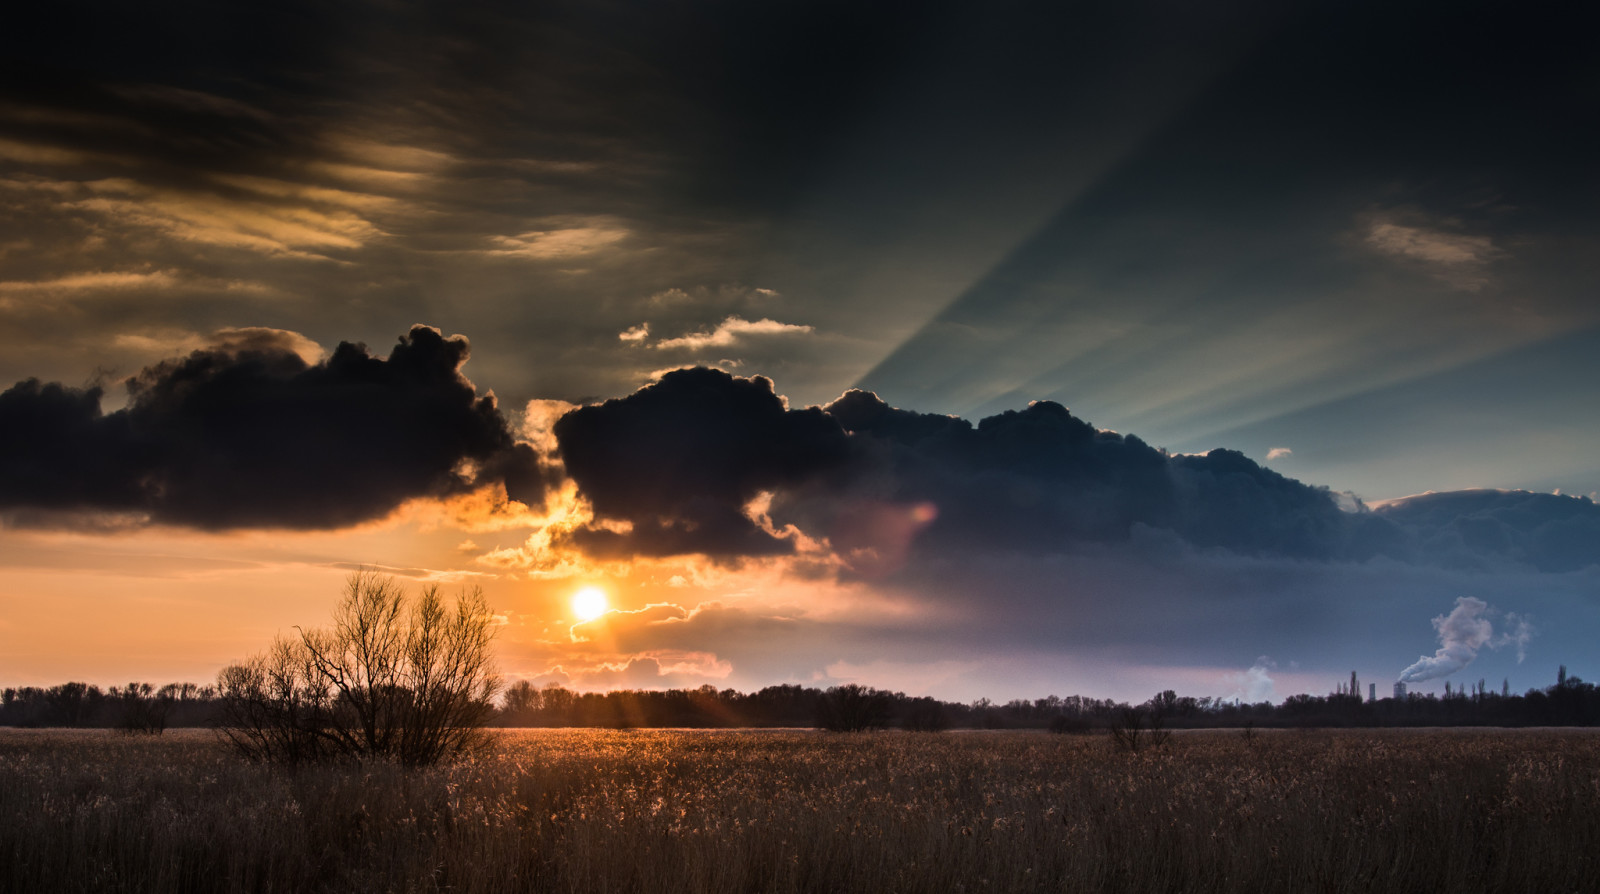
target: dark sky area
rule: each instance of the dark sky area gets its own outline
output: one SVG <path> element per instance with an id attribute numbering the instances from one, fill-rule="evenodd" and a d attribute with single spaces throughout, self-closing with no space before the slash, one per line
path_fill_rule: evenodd
<path id="1" fill-rule="evenodd" d="M 0 676 L 42 674 L 29 601 L 80 586 L 43 558 L 68 536 L 112 568 L 159 547 L 185 582 L 207 561 L 278 569 L 241 544 L 291 531 L 295 568 L 328 570 L 376 561 L 439 580 L 475 580 L 546 627 L 508 634 L 508 672 L 578 685 L 864 680 L 953 693 L 1136 692 L 1164 674 L 1248 696 L 1354 664 L 1382 682 L 1438 647 L 1453 609 L 1496 625 L 1472 673 L 1542 675 L 1560 660 L 1580 671 L 1600 622 L 1600 254 L 1600 60 L 1595 9 L 1578 4 L 1248 3 L 66 3 L 17 14 L 0 35 L 0 583 L 0 636 L 14 643 Z M 556 631 L 560 598 L 582 578 L 618 587 L 607 637 Z M 181 646 L 201 676 L 215 653 L 291 619 L 262 612 L 223 643 Z M 450 522 L 418 521 L 419 503 L 449 507 Z"/>

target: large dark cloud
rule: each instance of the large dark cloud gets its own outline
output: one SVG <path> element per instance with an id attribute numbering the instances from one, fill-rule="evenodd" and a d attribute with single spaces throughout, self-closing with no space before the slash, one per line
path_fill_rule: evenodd
<path id="1" fill-rule="evenodd" d="M 76 389 L 29 379 L 0 395 L 0 506 L 7 509 L 130 513 L 157 522 L 211 529 L 250 527 L 333 528 L 381 517 L 412 497 L 445 497 L 495 482 L 503 483 L 511 499 L 542 506 L 546 475 L 532 447 L 515 442 L 492 394 L 481 397 L 459 370 L 469 353 L 467 340 L 417 325 L 384 358 L 372 356 L 364 345 L 341 343 L 327 360 L 312 365 L 293 350 L 286 333 L 258 332 L 145 369 L 127 380 L 127 408 L 103 414 L 101 388 Z"/>
<path id="2" fill-rule="evenodd" d="M 1042 401 L 981 420 L 976 426 L 963 420 L 890 408 L 870 392 L 851 391 L 826 408 L 860 443 L 860 455 L 873 457 L 871 472 L 883 497 L 896 503 L 932 506 L 937 516 L 920 538 L 924 548 L 942 553 L 954 550 L 1060 552 L 1078 543 L 1126 540 L 1136 525 L 1173 531 L 1195 545 L 1254 554 L 1326 559 L 1346 553 L 1350 519 L 1326 489 L 1308 486 L 1266 469 L 1236 451 L 1216 450 L 1200 456 L 1171 456 L 1134 436 L 1098 430 L 1057 403 Z M 795 504 L 803 516 L 815 518 L 825 502 L 803 494 Z"/>
<path id="3" fill-rule="evenodd" d="M 1171 455 L 1134 436 L 1099 430 L 1054 402 L 1042 401 L 972 423 L 960 418 L 895 409 L 867 391 L 851 391 L 826 407 L 788 410 L 765 378 L 742 379 L 712 369 L 677 370 L 632 396 L 570 413 L 555 426 L 566 467 L 602 522 L 627 522 L 630 532 L 605 524 L 576 535 L 579 546 L 607 555 L 704 553 L 724 557 L 787 551 L 789 544 L 768 534 L 746 515 L 745 505 L 763 491 L 772 493 L 771 520 L 828 540 L 860 572 L 882 574 L 899 569 L 910 559 L 979 553 L 1064 554 L 1086 544 L 1129 542 L 1144 530 L 1169 532 L 1191 548 L 1216 549 L 1243 556 L 1324 561 L 1387 559 L 1441 565 L 1574 570 L 1600 561 L 1600 508 L 1588 500 L 1517 492 L 1480 492 L 1415 498 L 1371 510 L 1265 468 L 1236 450 L 1217 449 L 1202 455 Z"/>
<path id="4" fill-rule="evenodd" d="M 790 551 L 792 544 L 767 534 L 745 515 L 744 506 L 760 493 L 794 487 L 826 469 L 843 463 L 847 449 L 845 433 L 820 409 L 788 410 L 767 378 L 738 378 L 715 369 L 697 368 L 674 371 L 632 395 L 570 412 L 553 428 L 568 472 L 592 503 L 597 519 L 628 522 L 633 529 L 625 534 L 599 528 L 578 534 L 579 544 L 601 553 L 744 555 Z"/>

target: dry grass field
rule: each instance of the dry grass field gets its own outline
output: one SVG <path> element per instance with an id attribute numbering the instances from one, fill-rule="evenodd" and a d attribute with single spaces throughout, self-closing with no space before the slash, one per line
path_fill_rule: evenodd
<path id="1" fill-rule="evenodd" d="M 138 739 L 97 731 L 0 730 L 0 889 L 8 891 L 433 891 L 688 892 L 993 891 L 1571 892 L 1600 890 L 1600 734 L 1588 731 L 1382 731 L 1178 734 L 1162 749 L 1131 754 L 1114 750 L 1108 737 L 1009 732 L 831 734 L 803 731 L 509 731 L 497 734 L 494 751 L 470 762 L 425 771 L 378 765 L 286 769 L 243 762 L 199 730 Z"/>

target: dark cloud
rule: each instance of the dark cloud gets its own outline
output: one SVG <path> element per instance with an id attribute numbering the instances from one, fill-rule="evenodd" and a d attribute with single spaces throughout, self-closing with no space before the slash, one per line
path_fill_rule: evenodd
<path id="1" fill-rule="evenodd" d="M 599 525 L 576 535 L 577 545 L 607 557 L 699 553 L 722 557 L 788 552 L 792 544 L 769 533 L 748 516 L 745 506 L 762 492 L 771 492 L 770 520 L 828 540 L 857 572 L 879 577 L 897 571 L 912 559 L 979 553 L 1066 554 L 1085 544 L 1160 541 L 1139 532 L 1166 532 L 1190 549 L 1218 549 L 1246 557 L 1362 562 L 1378 558 L 1438 565 L 1575 570 L 1600 561 L 1600 509 L 1587 500 L 1517 492 L 1483 492 L 1426 496 L 1387 505 L 1375 512 L 1357 504 L 1347 510 L 1329 490 L 1288 478 L 1233 450 L 1217 449 L 1202 455 L 1172 455 L 1133 436 L 1097 429 L 1055 402 L 1041 401 L 978 421 L 892 408 L 870 392 L 851 391 L 822 409 L 789 410 L 763 378 L 746 379 L 703 368 L 676 371 L 629 397 L 569 413 L 554 427 L 568 471 L 594 506 Z"/>
<path id="2" fill-rule="evenodd" d="M 119 411 L 102 413 L 100 388 L 76 389 L 29 379 L 0 395 L 0 505 L 8 509 L 139 513 L 156 522 L 210 529 L 261 527 L 312 529 L 340 527 L 381 517 L 413 497 L 446 497 L 493 483 L 503 483 L 511 499 L 542 506 L 546 476 L 532 447 L 514 442 L 492 394 L 481 397 L 459 370 L 469 354 L 467 339 L 417 325 L 394 347 L 387 359 L 372 356 L 364 345 L 341 343 L 327 360 L 311 365 L 296 350 L 303 338 L 254 330 L 233 334 L 218 345 L 146 369 L 126 381 L 130 403 Z"/>
<path id="3" fill-rule="evenodd" d="M 930 507 L 935 518 L 918 540 L 929 553 L 974 550 L 1060 552 L 1079 542 L 1126 541 L 1135 525 L 1175 531 L 1194 545 L 1220 547 L 1243 553 L 1328 559 L 1345 551 L 1343 532 L 1349 521 L 1326 489 L 1310 487 L 1264 468 L 1235 451 L 1217 450 L 1202 456 L 1170 456 L 1133 436 L 1098 430 L 1055 402 L 1043 401 L 981 420 L 975 427 L 964 420 L 891 408 L 869 392 L 852 391 L 826 408 L 850 432 L 862 462 L 858 480 L 872 480 L 875 497 L 901 504 Z M 791 504 L 801 517 L 824 522 L 827 500 L 804 492 Z"/>
<path id="4" fill-rule="evenodd" d="M 1430 493 L 1389 502 L 1375 509 L 1375 514 L 1406 529 L 1420 555 L 1439 564 L 1469 568 L 1483 568 L 1492 564 L 1512 562 L 1551 572 L 1576 571 L 1600 562 L 1600 506 L 1586 498 L 1518 491 L 1472 490 L 1443 493 Z"/>
<path id="5" fill-rule="evenodd" d="M 695 552 L 716 556 L 766 554 L 791 551 L 792 545 L 765 532 L 745 514 L 745 506 L 762 492 L 791 488 L 844 461 L 847 449 L 844 431 L 820 409 L 788 410 L 767 378 L 737 378 L 719 370 L 697 368 L 674 371 L 630 396 L 570 412 L 553 426 L 567 471 L 592 503 L 597 520 L 630 523 L 629 533 L 595 529 L 578 534 L 578 544 L 605 554 L 665 555 Z"/>

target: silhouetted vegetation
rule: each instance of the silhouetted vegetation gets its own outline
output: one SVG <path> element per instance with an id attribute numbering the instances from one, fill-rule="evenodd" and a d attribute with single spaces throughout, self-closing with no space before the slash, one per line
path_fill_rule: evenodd
<path id="1" fill-rule="evenodd" d="M 895 702 L 893 694 L 854 684 L 829 688 L 817 701 L 817 727 L 834 732 L 855 732 L 887 728 Z"/>
<path id="2" fill-rule="evenodd" d="M 414 766 L 427 765 L 466 753 L 484 742 L 482 729 L 495 713 L 491 701 L 500 686 L 489 655 L 493 618 L 480 592 L 464 593 L 448 608 L 434 586 L 412 599 L 390 578 L 364 572 L 351 576 L 330 628 L 300 631 L 296 638 L 279 638 L 266 653 L 225 669 L 219 676 L 220 730 L 226 740 L 248 758 L 296 763 L 327 757 L 379 757 Z"/>
<path id="3" fill-rule="evenodd" d="M 1466 687 L 1451 687 L 1448 695 L 1419 694 L 1369 701 L 1344 693 L 1290 696 L 1279 705 L 1179 696 L 1170 689 L 1139 705 L 1081 696 L 958 703 L 857 686 L 825 690 L 788 684 L 746 693 L 708 685 L 688 690 L 620 690 L 604 693 L 580 693 L 557 685 L 537 686 L 525 680 L 510 684 L 497 707 L 474 701 L 486 724 L 505 727 L 686 728 L 831 728 L 827 720 L 839 707 L 839 690 L 873 694 L 870 721 L 860 729 L 895 728 L 917 731 L 951 729 L 1038 729 L 1070 734 L 1112 729 L 1129 709 L 1141 711 L 1145 727 L 1157 713 L 1162 729 L 1221 728 L 1499 726 L 1600 726 L 1600 688 L 1562 671 L 1555 685 L 1518 694 L 1488 687 L 1483 681 Z M 0 726 L 119 728 L 130 714 L 128 688 L 150 689 L 147 683 L 105 690 L 81 682 L 53 687 L 6 689 L 0 702 Z M 186 683 L 163 686 L 147 697 L 161 702 L 166 727 L 216 726 L 225 722 L 224 704 L 215 688 Z"/>

